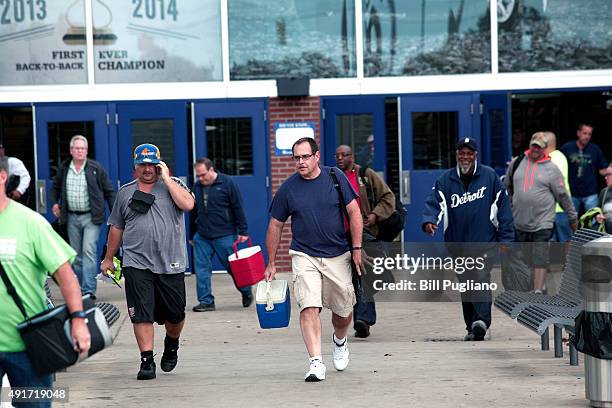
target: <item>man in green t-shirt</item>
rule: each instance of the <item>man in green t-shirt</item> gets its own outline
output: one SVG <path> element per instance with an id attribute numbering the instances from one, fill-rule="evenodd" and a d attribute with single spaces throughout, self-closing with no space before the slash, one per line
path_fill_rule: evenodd
<path id="1" fill-rule="evenodd" d="M 52 274 L 58 283 L 69 310 L 73 314 L 71 335 L 77 351 L 85 357 L 90 347 L 90 334 L 84 318 L 78 316 L 83 309 L 80 287 L 70 263 L 76 255 L 74 250 L 54 232 L 49 223 L 37 213 L 7 197 L 5 188 L 8 177 L 8 162 L 6 157 L 0 157 L 0 262 L 23 304 L 29 318 L 46 309 L 44 284 L 48 274 Z M 35 372 L 25 351 L 25 346 L 16 327 L 25 319 L 13 299 L 8 293 L 4 282 L 0 279 L 0 304 L 3 305 L 0 315 L 0 380 L 6 374 L 12 387 L 35 387 L 50 388 L 52 384 L 52 375 L 41 376 Z M 51 406 L 51 401 L 38 404 L 27 403 L 28 407 Z M 15 407 L 19 407 L 20 403 L 14 402 Z"/>

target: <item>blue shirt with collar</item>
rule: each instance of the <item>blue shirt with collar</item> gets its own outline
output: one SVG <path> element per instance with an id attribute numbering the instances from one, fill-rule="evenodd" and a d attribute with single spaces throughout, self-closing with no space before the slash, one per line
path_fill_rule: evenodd
<path id="1" fill-rule="evenodd" d="M 211 185 L 205 186 L 197 180 L 192 189 L 195 195 L 196 205 L 192 211 L 192 215 L 195 219 L 198 234 L 205 239 L 214 239 L 230 235 L 248 235 L 246 217 L 244 213 L 241 195 L 234 181 L 229 176 L 219 172 L 216 179 Z"/>

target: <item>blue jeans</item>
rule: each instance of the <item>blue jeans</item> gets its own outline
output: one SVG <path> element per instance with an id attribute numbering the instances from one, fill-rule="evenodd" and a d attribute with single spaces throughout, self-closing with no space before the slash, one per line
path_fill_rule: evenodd
<path id="1" fill-rule="evenodd" d="M 101 225 L 96 225 L 91 222 L 91 213 L 81 214 L 68 213 L 67 229 L 70 245 L 78 253 L 72 265 L 74 271 L 78 278 L 82 291 L 95 294 L 97 285 L 96 278 L 99 271 L 99 265 L 97 253 L 97 247 Z"/>
<path id="2" fill-rule="evenodd" d="M 235 286 L 236 283 L 228 261 L 228 256 L 234 253 L 233 247 L 233 243 L 236 239 L 236 235 L 229 235 L 210 240 L 204 238 L 198 233 L 196 233 L 193 240 L 195 270 L 196 278 L 196 287 L 198 302 L 206 304 L 210 304 L 214 303 L 214 297 L 212 293 L 211 279 L 212 273 L 212 257 L 216 254 L 224 267 L 233 279 Z M 240 288 L 236 286 L 239 291 L 244 294 L 251 294 L 251 286 Z"/>
<path id="3" fill-rule="evenodd" d="M 566 212 L 558 212 L 555 216 L 555 221 L 553 230 L 553 234 L 550 241 L 561 242 L 566 242 L 570 240 L 572 235 L 572 232 Z"/>
<path id="4" fill-rule="evenodd" d="M 30 360 L 25 351 L 23 352 L 0 352 L 0 382 L 5 373 L 10 383 L 11 387 L 44 388 L 52 388 L 52 375 L 38 375 L 31 364 Z M 42 408 L 51 407 L 51 401 L 27 402 L 13 402 L 15 408 L 27 407 L 30 408 Z"/>
<path id="5" fill-rule="evenodd" d="M 590 209 L 598 206 L 598 195 L 594 194 L 584 197 L 572 197 L 573 204 L 578 215 L 579 216 Z"/>

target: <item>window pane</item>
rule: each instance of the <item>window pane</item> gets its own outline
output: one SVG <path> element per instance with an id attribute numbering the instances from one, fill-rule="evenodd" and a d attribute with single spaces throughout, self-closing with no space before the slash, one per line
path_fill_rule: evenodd
<path id="1" fill-rule="evenodd" d="M 553 1 L 529 0 L 503 0 L 498 8 L 499 68 L 500 72 L 571 70 L 606 69 L 612 68 L 612 55 L 609 51 L 610 47 L 610 21 L 612 17 L 612 3 L 608 0 L 557 0 Z"/>
<path id="2" fill-rule="evenodd" d="M 490 166 L 497 170 L 502 170 L 506 168 L 506 142 L 504 126 L 505 128 L 505 118 L 504 111 L 500 109 L 490 109 L 488 113 L 489 117 L 490 152 Z"/>
<path id="3" fill-rule="evenodd" d="M 10 86 L 17 85 L 78 84 L 87 83 L 87 73 L 85 35 L 85 13 L 84 2 L 66 2 L 34 0 L 0 1 L 0 75 L 0 85 Z"/>
<path id="4" fill-rule="evenodd" d="M 206 119 L 206 133 L 208 157 L 213 161 L 215 169 L 229 175 L 248 175 L 253 174 L 252 122 L 251 124 L 251 118 L 216 118 L 214 119 Z"/>
<path id="5" fill-rule="evenodd" d="M 221 33 L 220 24 L 220 5 L 218 0 L 179 1 L 175 0 L 106 0 L 93 2 L 95 64 L 96 82 L 101 83 L 178 82 L 203 81 L 222 81 Z"/>
<path id="6" fill-rule="evenodd" d="M 137 146 L 144 143 L 150 143 L 155 145 L 159 148 L 161 158 L 167 165 L 173 175 L 176 174 L 175 167 L 174 136 L 174 121 L 170 119 L 158 119 L 154 120 L 131 120 L 132 150 Z"/>
<path id="7" fill-rule="evenodd" d="M 50 173 L 50 178 L 53 179 L 57 173 L 59 166 L 64 160 L 71 158 L 70 151 L 70 141 L 73 136 L 78 135 L 84 136 L 88 142 L 88 158 L 96 159 L 95 150 L 94 127 L 94 122 L 90 121 L 80 121 L 78 122 L 48 122 L 48 133 L 49 165 Z M 30 188 L 35 184 L 32 182 Z"/>
<path id="8" fill-rule="evenodd" d="M 338 115 L 336 119 L 336 146 L 343 144 L 351 146 L 353 150 L 356 163 L 362 166 L 367 166 L 372 167 L 374 163 L 373 114 L 353 114 L 351 115 Z M 367 142 L 370 135 L 370 137 L 371 142 Z"/>
<path id="9" fill-rule="evenodd" d="M 421 170 L 446 169 L 455 164 L 454 150 L 454 146 L 458 137 L 457 132 L 458 117 L 457 112 L 421 112 L 412 114 L 413 128 L 413 136 L 414 170 Z"/>
<path id="10" fill-rule="evenodd" d="M 364 68 L 366 76 L 388 76 L 454 74 L 490 72 L 490 31 L 488 1 L 443 0 L 403 1 L 389 1 L 363 1 L 363 14 Z"/>
<path id="11" fill-rule="evenodd" d="M 286 0 L 268 1 L 246 0 L 229 0 L 229 34 L 231 79 L 263 79 L 291 77 L 331 78 L 340 77 L 352 77 L 356 76 L 354 6 L 353 0 L 347 0 L 331 2 L 327 0 Z"/>

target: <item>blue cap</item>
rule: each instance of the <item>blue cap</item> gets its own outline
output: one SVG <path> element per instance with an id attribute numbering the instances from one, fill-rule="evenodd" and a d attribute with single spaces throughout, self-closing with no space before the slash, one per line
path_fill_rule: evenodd
<path id="1" fill-rule="evenodd" d="M 134 153 L 134 164 L 160 164 L 160 155 L 159 148 L 152 144 L 141 144 L 135 148 Z"/>
<path id="2" fill-rule="evenodd" d="M 469 137 L 465 137 L 458 140 L 456 150 L 460 150 L 461 148 L 466 147 L 471 150 L 473 151 L 477 151 L 477 146 L 476 141 L 472 138 Z"/>

